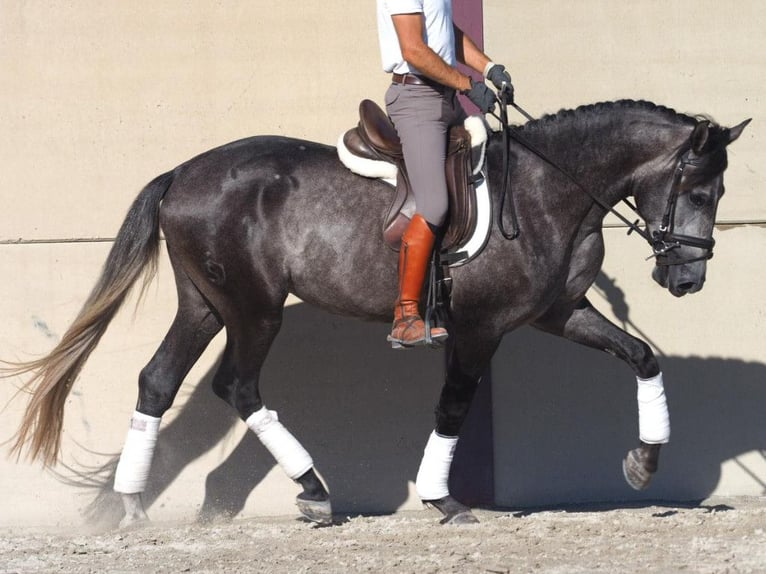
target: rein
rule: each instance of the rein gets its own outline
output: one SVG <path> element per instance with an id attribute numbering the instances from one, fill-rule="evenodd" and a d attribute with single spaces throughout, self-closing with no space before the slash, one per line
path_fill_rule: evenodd
<path id="1" fill-rule="evenodd" d="M 645 230 L 638 226 L 639 220 L 632 222 L 581 184 L 568 172 L 508 123 L 507 105 L 502 90 L 498 101 L 500 105 L 500 116 L 491 113 L 501 123 L 503 135 L 503 185 L 498 220 L 498 226 L 504 238 L 508 240 L 516 239 L 520 234 L 520 230 L 512 191 L 510 173 L 510 138 L 514 140 L 554 168 L 563 175 L 604 210 L 613 214 L 628 227 L 628 235 L 635 232 L 643 238 L 652 247 L 653 253 L 650 257 L 655 257 L 657 265 L 666 266 L 683 264 L 711 258 L 714 240 L 673 233 L 675 208 L 680 191 L 680 184 L 686 165 L 699 166 L 699 159 L 692 157 L 692 149 L 688 150 L 680 157 L 674 176 L 660 228 L 651 235 Z M 683 245 L 704 249 L 708 252 L 700 257 L 684 259 L 677 257 L 669 257 L 673 250 Z M 503 218 L 504 204 L 510 198 L 512 232 L 507 232 Z M 535 119 L 514 102 L 510 102 L 512 106 L 530 122 Z M 636 207 L 627 199 L 622 200 L 635 214 L 640 216 Z"/>

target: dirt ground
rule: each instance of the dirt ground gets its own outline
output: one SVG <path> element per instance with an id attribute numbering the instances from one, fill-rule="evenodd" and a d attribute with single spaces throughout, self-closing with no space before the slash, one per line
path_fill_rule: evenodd
<path id="1" fill-rule="evenodd" d="M 752 498 L 715 498 L 697 505 L 523 510 L 476 510 L 481 524 L 465 526 L 440 526 L 436 510 L 411 511 L 385 516 L 337 516 L 334 526 L 320 528 L 293 517 L 265 518 L 240 518 L 220 524 L 157 524 L 131 531 L 100 533 L 70 533 L 7 529 L 0 531 L 0 573 L 62 572 L 73 573 L 194 572 L 343 573 L 360 572 L 411 573 L 491 573 L 534 572 L 555 573 L 602 572 L 713 573 L 766 572 L 766 497 Z"/>

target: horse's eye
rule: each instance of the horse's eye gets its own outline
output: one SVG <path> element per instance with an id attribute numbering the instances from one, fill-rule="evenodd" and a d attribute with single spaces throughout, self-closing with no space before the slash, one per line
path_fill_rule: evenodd
<path id="1" fill-rule="evenodd" d="M 705 206 L 707 202 L 707 198 L 704 194 L 700 193 L 696 193 L 692 192 L 694 193 L 689 194 L 689 201 L 696 207 L 701 207 Z"/>

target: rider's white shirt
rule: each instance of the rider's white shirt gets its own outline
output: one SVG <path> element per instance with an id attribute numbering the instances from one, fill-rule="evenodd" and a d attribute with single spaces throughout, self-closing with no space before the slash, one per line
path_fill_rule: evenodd
<path id="1" fill-rule="evenodd" d="M 402 59 L 400 47 L 391 16 L 397 14 L 423 13 L 425 19 L 424 42 L 448 64 L 453 67 L 456 62 L 454 33 L 452 17 L 452 0 L 377 0 L 377 11 L 378 31 L 383 69 L 387 72 L 402 74 L 419 72 Z"/>

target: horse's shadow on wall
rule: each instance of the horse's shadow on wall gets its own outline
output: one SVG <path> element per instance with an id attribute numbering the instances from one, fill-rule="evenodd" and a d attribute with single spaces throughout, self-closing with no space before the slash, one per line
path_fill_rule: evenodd
<path id="1" fill-rule="evenodd" d="M 586 502 L 654 500 L 693 501 L 708 497 L 719 482 L 722 463 L 754 450 L 766 454 L 766 427 L 763 423 L 763 406 L 766 402 L 766 365 L 729 359 L 661 357 L 673 425 L 672 443 L 663 450 L 659 473 L 647 492 L 635 493 L 624 482 L 619 461 L 638 442 L 634 376 L 624 364 L 609 356 L 524 328 L 507 336 L 492 365 L 493 386 L 485 378 L 461 439 L 453 468 L 451 490 L 468 503 L 519 507 Z M 336 512 L 388 513 L 397 510 L 408 498 L 427 436 L 434 425 L 433 408 L 442 384 L 443 354 L 423 351 L 394 352 L 385 344 L 386 326 L 337 317 L 303 304 L 285 308 L 285 322 L 264 368 L 261 387 L 264 400 L 313 455 L 317 467 L 328 483 Z M 162 429 L 144 501 L 149 509 L 192 461 L 226 441 L 235 425 L 243 425 L 231 409 L 211 393 L 211 383 L 214 367 L 196 386 L 179 414 Z M 198 516 L 202 519 L 233 516 L 242 510 L 250 494 L 274 467 L 273 458 L 248 431 L 220 465 L 208 472 Z M 114 525 L 121 515 L 121 504 L 111 490 L 115 460 L 106 468 L 88 512 L 91 519 Z M 627 308 L 603 274 L 598 282 L 620 318 L 627 321 Z M 766 494 L 766 472 L 738 461 L 746 478 L 761 493 Z"/>

